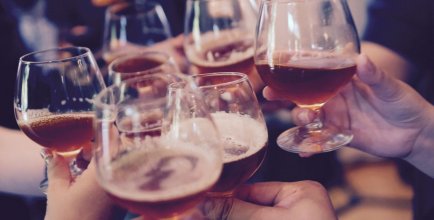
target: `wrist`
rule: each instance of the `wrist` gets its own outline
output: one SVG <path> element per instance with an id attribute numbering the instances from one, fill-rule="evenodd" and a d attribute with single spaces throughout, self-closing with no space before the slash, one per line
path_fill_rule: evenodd
<path id="1" fill-rule="evenodd" d="M 414 142 L 411 152 L 405 157 L 403 159 L 415 166 L 417 168 L 431 177 L 434 178 L 434 160 L 431 159 L 434 157 L 434 108 L 431 104 L 427 109 L 426 117 L 422 117 L 425 119 L 420 131 Z"/>

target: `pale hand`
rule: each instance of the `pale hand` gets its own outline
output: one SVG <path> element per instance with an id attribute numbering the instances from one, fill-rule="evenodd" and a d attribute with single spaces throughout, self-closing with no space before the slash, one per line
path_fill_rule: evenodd
<path id="1" fill-rule="evenodd" d="M 326 104 L 323 108 L 324 114 L 326 119 L 325 123 L 328 123 L 351 130 L 354 135 L 354 138 L 350 145 L 361 150 L 378 156 L 389 157 L 399 157 L 411 160 L 413 152 L 417 146 L 421 145 L 430 135 L 432 125 L 433 111 L 432 105 L 425 100 L 414 90 L 411 87 L 376 68 L 368 58 L 364 55 L 360 55 L 357 60 L 357 75 L 353 78 L 352 82 L 348 85 L 335 97 Z M 309 123 L 313 117 L 313 112 L 303 109 L 297 108 L 293 110 L 294 123 L 301 125 Z M 273 100 L 282 99 L 282 96 L 268 88 L 264 90 L 264 97 Z"/>
<path id="2" fill-rule="evenodd" d="M 73 179 L 69 171 L 69 161 L 66 159 L 58 155 L 54 155 L 54 158 L 49 162 L 48 173 L 49 184 L 47 192 L 47 210 L 45 220 L 55 220 L 59 219 L 68 220 L 73 220 L 80 219 L 85 220 L 110 219 L 110 216 L 113 205 L 110 199 L 96 181 L 96 174 L 95 165 L 92 161 L 86 170 L 74 180 Z"/>
<path id="3" fill-rule="evenodd" d="M 288 183 L 284 182 L 269 182 L 257 183 L 250 185 L 246 185 L 240 188 L 238 195 L 238 199 L 236 199 L 229 214 L 228 219 L 232 220 L 241 219 L 251 220 L 274 219 L 286 219 L 309 220 L 336 220 L 337 218 L 326 190 L 318 183 L 311 181 L 301 181 Z"/>

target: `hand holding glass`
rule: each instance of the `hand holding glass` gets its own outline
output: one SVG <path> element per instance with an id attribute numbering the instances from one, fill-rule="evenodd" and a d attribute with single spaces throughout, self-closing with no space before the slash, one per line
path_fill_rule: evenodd
<path id="1" fill-rule="evenodd" d="M 135 78 L 109 87 L 100 93 L 96 99 L 96 145 L 95 156 L 98 172 L 98 180 L 101 185 L 118 204 L 135 213 L 153 217 L 159 219 L 181 219 L 188 216 L 190 210 L 194 208 L 218 179 L 222 168 L 221 151 L 216 130 L 201 99 L 193 90 L 187 89 L 191 84 L 174 78 L 173 74 L 166 74 L 158 73 Z"/>
<path id="2" fill-rule="evenodd" d="M 300 107 L 309 108 L 315 111 L 318 118 L 312 123 L 302 127 L 297 127 L 287 130 L 278 137 L 277 143 L 284 150 L 297 153 L 320 153 L 334 150 L 350 142 L 353 138 L 351 131 L 338 129 L 332 125 L 323 123 L 320 113 L 320 108 L 344 86 L 351 80 L 356 71 L 355 57 L 359 54 L 359 40 L 346 0 L 313 0 L 309 1 L 281 0 L 274 1 L 266 0 L 261 5 L 256 38 L 255 59 L 256 68 L 265 84 L 286 99 L 291 100 Z"/>
<path id="3" fill-rule="evenodd" d="M 29 138 L 53 152 L 65 156 L 74 157 L 85 146 L 89 147 L 94 136 L 93 129 L 93 99 L 105 86 L 96 62 L 90 50 L 82 47 L 70 47 L 68 48 L 59 48 L 31 53 L 21 57 L 19 63 L 14 104 L 16 119 L 21 129 Z M 71 166 L 74 175 L 80 173 L 80 169 L 75 166 Z"/>

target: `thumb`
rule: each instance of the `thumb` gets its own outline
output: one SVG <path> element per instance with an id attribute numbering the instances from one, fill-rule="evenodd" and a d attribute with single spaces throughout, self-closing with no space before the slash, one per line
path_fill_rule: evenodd
<path id="1" fill-rule="evenodd" d="M 60 155 L 54 154 L 54 155 L 53 159 L 49 162 L 48 169 L 48 177 L 49 181 L 48 186 L 48 194 L 53 191 L 64 190 L 68 189 L 70 185 L 72 179 L 71 176 L 69 169 L 69 161 Z"/>
<path id="2" fill-rule="evenodd" d="M 369 60 L 367 56 L 362 54 L 357 59 L 357 66 L 358 76 L 360 80 L 368 85 L 372 90 L 375 96 L 381 100 L 387 102 L 396 100 L 398 97 L 402 96 L 403 90 L 402 90 L 398 80 L 390 76 L 379 69 Z"/>

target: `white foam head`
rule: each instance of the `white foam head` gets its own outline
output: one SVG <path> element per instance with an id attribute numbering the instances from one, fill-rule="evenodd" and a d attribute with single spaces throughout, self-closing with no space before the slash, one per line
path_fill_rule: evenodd
<path id="1" fill-rule="evenodd" d="M 104 188 L 110 193 L 118 197 L 129 200 L 149 202 L 163 201 L 180 198 L 204 191 L 211 187 L 217 180 L 220 173 L 219 164 L 214 163 L 208 157 L 207 152 L 191 148 L 178 147 L 169 149 L 162 147 L 147 150 L 142 149 L 130 152 L 120 158 L 113 163 L 111 179 L 101 181 Z"/>
<path id="2" fill-rule="evenodd" d="M 234 113 L 220 112 L 216 112 L 211 114 L 215 122 L 223 142 L 224 151 L 223 158 L 224 163 L 226 163 L 242 159 L 248 157 L 257 152 L 267 144 L 268 134 L 265 125 L 247 115 L 243 115 Z"/>

